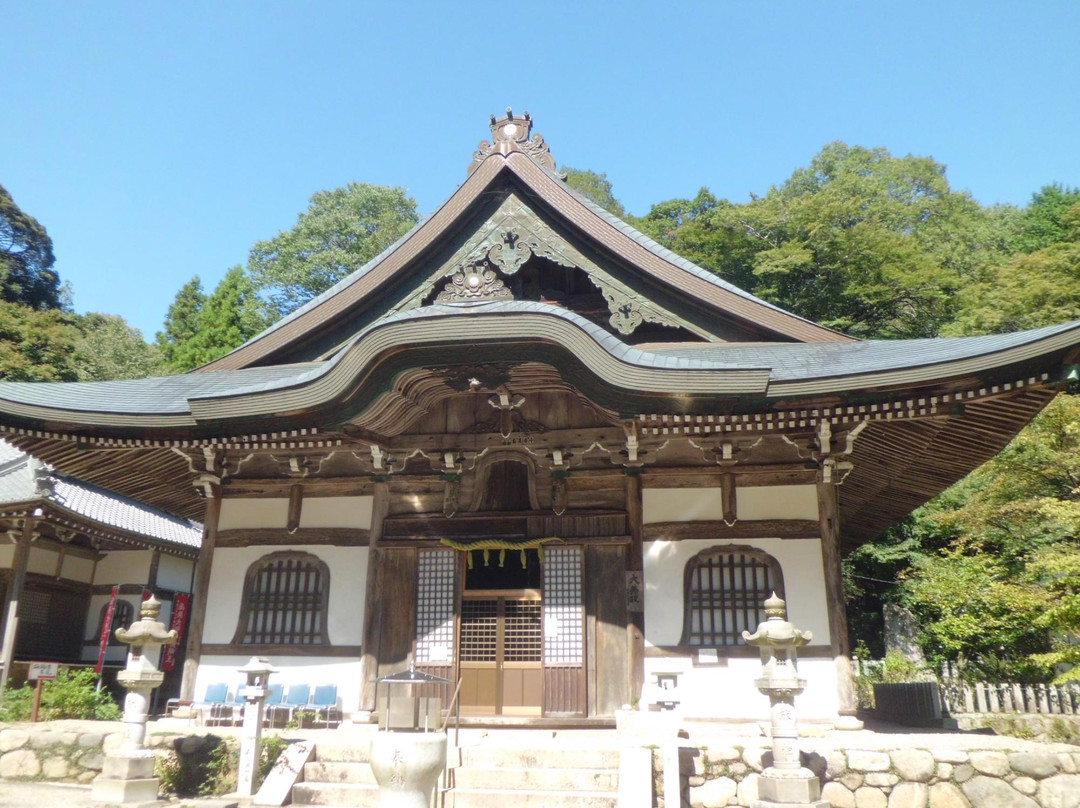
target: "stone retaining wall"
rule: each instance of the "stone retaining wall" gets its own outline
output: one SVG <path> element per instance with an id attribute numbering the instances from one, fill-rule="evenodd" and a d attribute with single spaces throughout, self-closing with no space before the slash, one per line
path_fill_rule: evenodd
<path id="1" fill-rule="evenodd" d="M 119 722 L 58 721 L 39 724 L 0 724 L 0 780 L 42 780 L 54 782 L 88 783 L 101 772 L 104 756 L 122 743 L 122 734 Z M 176 735 L 166 734 L 153 734 L 148 737 L 148 746 L 166 749 Z"/>
<path id="2" fill-rule="evenodd" d="M 835 808 L 1080 808 L 1080 746 L 1074 752 L 935 749 L 931 748 L 911 748 L 877 751 L 828 749 L 804 754 L 804 764 L 822 777 L 823 797 Z M 680 777 L 684 804 L 697 808 L 719 808 L 723 806 L 750 806 L 757 797 L 757 784 L 766 754 L 765 748 L 685 748 L 680 749 Z M 663 750 L 656 750 L 653 757 L 658 780 L 662 778 Z M 657 787 L 657 806 L 665 808 L 662 787 Z"/>

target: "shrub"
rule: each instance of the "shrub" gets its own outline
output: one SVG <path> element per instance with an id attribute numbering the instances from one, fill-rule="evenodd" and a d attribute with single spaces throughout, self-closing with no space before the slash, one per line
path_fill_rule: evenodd
<path id="1" fill-rule="evenodd" d="M 39 710 L 39 720 L 80 719 L 103 720 L 120 720 L 122 712 L 107 690 L 96 690 L 97 674 L 90 668 L 72 669 L 62 669 L 55 680 L 44 682 Z M 18 688 L 6 688 L 0 707 L 0 721 L 30 721 L 34 696 L 34 686 L 28 683 Z"/>

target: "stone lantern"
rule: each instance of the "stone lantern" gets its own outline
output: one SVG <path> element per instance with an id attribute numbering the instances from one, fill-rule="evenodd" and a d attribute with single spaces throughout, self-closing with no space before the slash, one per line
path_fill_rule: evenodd
<path id="1" fill-rule="evenodd" d="M 754 681 L 758 690 L 769 698 L 773 764 L 763 770 L 759 782 L 759 798 L 752 808 L 770 808 L 778 804 L 812 805 L 816 808 L 829 808 L 829 803 L 821 798 L 821 785 L 817 776 L 801 764 L 794 699 L 805 687 L 806 681 L 798 677 L 796 649 L 810 642 L 813 634 L 795 628 L 786 618 L 786 603 L 774 593 L 764 602 L 766 621 L 760 624 L 755 633 L 743 632 L 742 637 L 748 644 L 759 648 L 762 665 L 762 676 Z"/>
<path id="2" fill-rule="evenodd" d="M 258 762 L 265 705 L 268 694 L 268 681 L 270 674 L 276 672 L 267 658 L 253 656 L 245 665 L 238 669 L 245 677 L 245 685 L 238 693 L 246 702 L 243 709 L 242 730 L 237 792 L 241 796 L 250 796 L 254 793 L 255 779 Z"/>
<path id="3" fill-rule="evenodd" d="M 150 692 L 161 684 L 165 675 L 157 669 L 154 661 L 160 646 L 174 643 L 178 637 L 175 630 L 167 630 L 158 619 L 162 604 L 152 595 L 141 604 L 140 618 L 127 629 L 120 628 L 114 633 L 119 640 L 131 646 L 125 669 L 117 675 L 117 681 L 128 691 L 124 703 L 123 726 L 123 742 L 119 750 L 106 756 L 103 763 L 102 774 L 95 779 L 92 788 L 92 797 L 95 801 L 113 803 L 151 802 L 157 799 L 159 780 L 154 775 L 154 753 L 145 747 L 146 729 Z"/>

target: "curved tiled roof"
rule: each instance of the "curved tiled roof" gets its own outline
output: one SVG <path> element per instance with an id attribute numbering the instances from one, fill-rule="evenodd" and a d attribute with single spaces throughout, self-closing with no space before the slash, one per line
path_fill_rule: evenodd
<path id="1" fill-rule="evenodd" d="M 607 385 L 646 395 L 782 395 L 828 393 L 899 382 L 915 384 L 953 375 L 976 373 L 1073 346 L 1080 340 L 1080 321 L 1012 334 L 966 338 L 824 343 L 685 344 L 677 346 L 635 347 L 569 310 L 544 303 L 507 300 L 468 306 L 439 304 L 391 315 L 365 328 L 330 361 L 289 366 L 194 373 L 157 379 L 80 383 L 0 383 L 0 410 L 19 415 L 59 411 L 85 414 L 83 420 L 115 415 L 114 425 L 138 425 L 142 416 L 155 419 L 154 426 L 180 426 L 242 414 L 249 417 L 325 405 L 355 387 L 355 381 L 396 350 L 424 351 L 425 346 L 480 345 L 486 340 L 548 345 L 574 357 Z"/>

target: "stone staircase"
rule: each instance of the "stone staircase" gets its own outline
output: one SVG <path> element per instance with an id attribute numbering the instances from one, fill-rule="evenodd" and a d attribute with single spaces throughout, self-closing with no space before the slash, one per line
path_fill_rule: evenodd
<path id="1" fill-rule="evenodd" d="M 450 770 L 448 787 L 437 794 L 436 808 L 613 808 L 617 808 L 619 753 L 613 737 L 556 733 L 493 730 L 489 732 L 462 732 L 459 748 L 450 752 L 451 763 L 461 763 Z M 293 786 L 292 801 L 293 806 L 338 806 L 350 808 L 375 808 L 378 803 L 378 789 L 368 761 L 368 738 L 357 738 L 353 744 L 345 740 L 317 743 L 314 761 L 305 764 L 303 781 Z"/>

